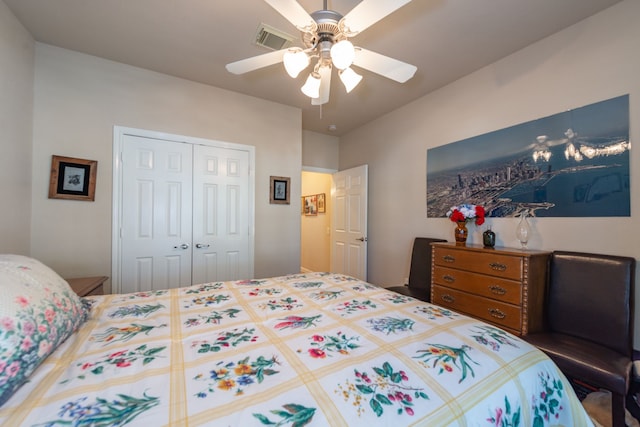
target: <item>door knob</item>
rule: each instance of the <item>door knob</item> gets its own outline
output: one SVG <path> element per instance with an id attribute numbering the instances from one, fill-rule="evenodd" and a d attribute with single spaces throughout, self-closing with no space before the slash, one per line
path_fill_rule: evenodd
<path id="1" fill-rule="evenodd" d="M 196 246 L 196 248 L 200 249 L 204 248 L 208 248 L 211 246 L 208 244 L 204 244 L 198 243 L 194 246 Z"/>
<path id="2" fill-rule="evenodd" d="M 176 249 L 180 249 L 185 250 L 189 248 L 189 244 L 184 243 L 178 246 L 179 245 L 177 245 L 172 248 Z"/>
<path id="3" fill-rule="evenodd" d="M 367 238 L 365 237 L 362 237 L 355 239 L 362 242 L 366 242 L 367 240 Z"/>

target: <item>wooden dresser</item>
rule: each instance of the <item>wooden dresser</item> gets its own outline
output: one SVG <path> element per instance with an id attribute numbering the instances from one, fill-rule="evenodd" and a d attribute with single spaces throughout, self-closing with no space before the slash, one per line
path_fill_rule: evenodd
<path id="1" fill-rule="evenodd" d="M 432 276 L 431 299 L 433 303 L 482 320 L 493 324 L 517 335 L 524 335 L 543 329 L 545 292 L 548 260 L 550 252 L 504 248 L 485 249 L 480 245 L 457 246 L 453 243 L 433 243 L 432 248 Z"/>

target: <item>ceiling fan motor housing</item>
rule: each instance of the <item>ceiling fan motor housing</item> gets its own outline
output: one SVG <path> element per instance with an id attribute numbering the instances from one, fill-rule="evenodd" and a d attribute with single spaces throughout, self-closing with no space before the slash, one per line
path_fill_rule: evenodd
<path id="1" fill-rule="evenodd" d="M 302 32 L 303 41 L 306 47 L 310 48 L 321 42 L 329 41 L 336 42 L 341 37 L 341 33 L 339 23 L 343 16 L 338 12 L 330 10 L 321 10 L 311 13 L 311 16 L 317 24 L 317 30 L 314 32 Z"/>
<path id="2" fill-rule="evenodd" d="M 339 24 L 343 16 L 338 12 L 331 10 L 321 10 L 311 13 L 311 16 L 317 24 L 317 28 L 315 32 L 302 32 L 302 36 L 303 42 L 308 49 L 317 46 L 321 64 L 325 66 L 331 66 L 331 55 L 330 53 L 332 45 L 342 38 L 342 33 Z"/>

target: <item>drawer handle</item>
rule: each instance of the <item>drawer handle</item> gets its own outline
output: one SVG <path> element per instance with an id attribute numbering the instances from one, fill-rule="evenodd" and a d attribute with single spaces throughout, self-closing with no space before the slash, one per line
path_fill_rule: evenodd
<path id="1" fill-rule="evenodd" d="M 449 275 L 446 275 L 442 277 L 445 282 L 451 283 L 455 282 L 455 277 Z"/>
<path id="2" fill-rule="evenodd" d="M 504 295 L 508 292 L 504 288 L 497 285 L 490 285 L 489 288 L 491 292 L 492 293 L 496 295 Z"/>
<path id="3" fill-rule="evenodd" d="M 504 319 L 506 316 L 506 314 L 500 310 L 498 309 L 492 308 L 487 310 L 489 311 L 489 312 L 492 317 L 499 319 Z"/>
<path id="4" fill-rule="evenodd" d="M 454 257 L 450 255 L 446 255 L 442 257 L 445 262 L 451 263 L 455 262 L 455 257 Z"/>
<path id="5" fill-rule="evenodd" d="M 452 296 L 448 294 L 444 294 L 446 295 L 442 295 L 441 298 L 442 300 L 449 303 L 453 303 L 455 302 L 455 298 Z"/>
<path id="6" fill-rule="evenodd" d="M 504 271 L 508 268 L 507 267 L 506 265 L 501 263 L 493 262 L 494 263 L 490 263 L 489 265 L 492 270 L 499 271 Z"/>

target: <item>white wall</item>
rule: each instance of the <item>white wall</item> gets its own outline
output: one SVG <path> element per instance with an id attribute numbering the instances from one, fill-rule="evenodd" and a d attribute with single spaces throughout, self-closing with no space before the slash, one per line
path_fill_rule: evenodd
<path id="1" fill-rule="evenodd" d="M 626 0 L 606 10 L 395 111 L 342 137 L 340 148 L 340 169 L 369 163 L 369 281 L 385 286 L 400 283 L 408 274 L 411 241 L 416 235 L 452 239 L 453 226 L 448 219 L 426 219 L 426 153 L 427 149 L 629 93 L 631 142 L 640 141 L 640 27 L 637 23 L 640 12 L 640 0 Z M 560 249 L 623 255 L 640 258 L 638 239 L 640 227 L 640 149 L 631 149 L 631 218 L 544 218 L 533 221 L 535 235 L 529 246 L 535 249 Z M 499 218 L 489 220 L 501 246 L 516 246 L 515 219 Z M 482 230 L 472 225 L 470 241 L 480 243 Z M 636 342 L 640 342 L 640 327 L 636 327 Z"/>
<path id="2" fill-rule="evenodd" d="M 14 253 L 28 255 L 30 250 L 31 176 L 31 150 L 33 106 L 33 90 L 35 43 L 31 36 L 13 15 L 4 2 L 0 1 L 0 130 L 0 152 L 0 198 L 2 206 L 0 210 L 0 253 Z"/>
<path id="3" fill-rule="evenodd" d="M 256 146 L 256 166 L 255 277 L 266 277 L 299 271 L 300 237 L 301 114 L 298 109 L 51 46 L 38 43 L 36 47 L 34 122 L 33 127 L 33 177 L 31 254 L 51 266 L 64 276 L 110 275 L 113 125 L 117 125 Z M 48 184 L 52 154 L 98 160 L 98 171 L 95 202 L 48 199 Z M 291 177 L 291 205 L 269 205 L 269 179 L 271 175 Z"/>
<path id="4" fill-rule="evenodd" d="M 339 166 L 339 145 L 340 139 L 335 136 L 322 134 L 315 132 L 303 130 L 302 135 L 302 165 L 308 170 L 319 170 L 337 171 Z"/>

